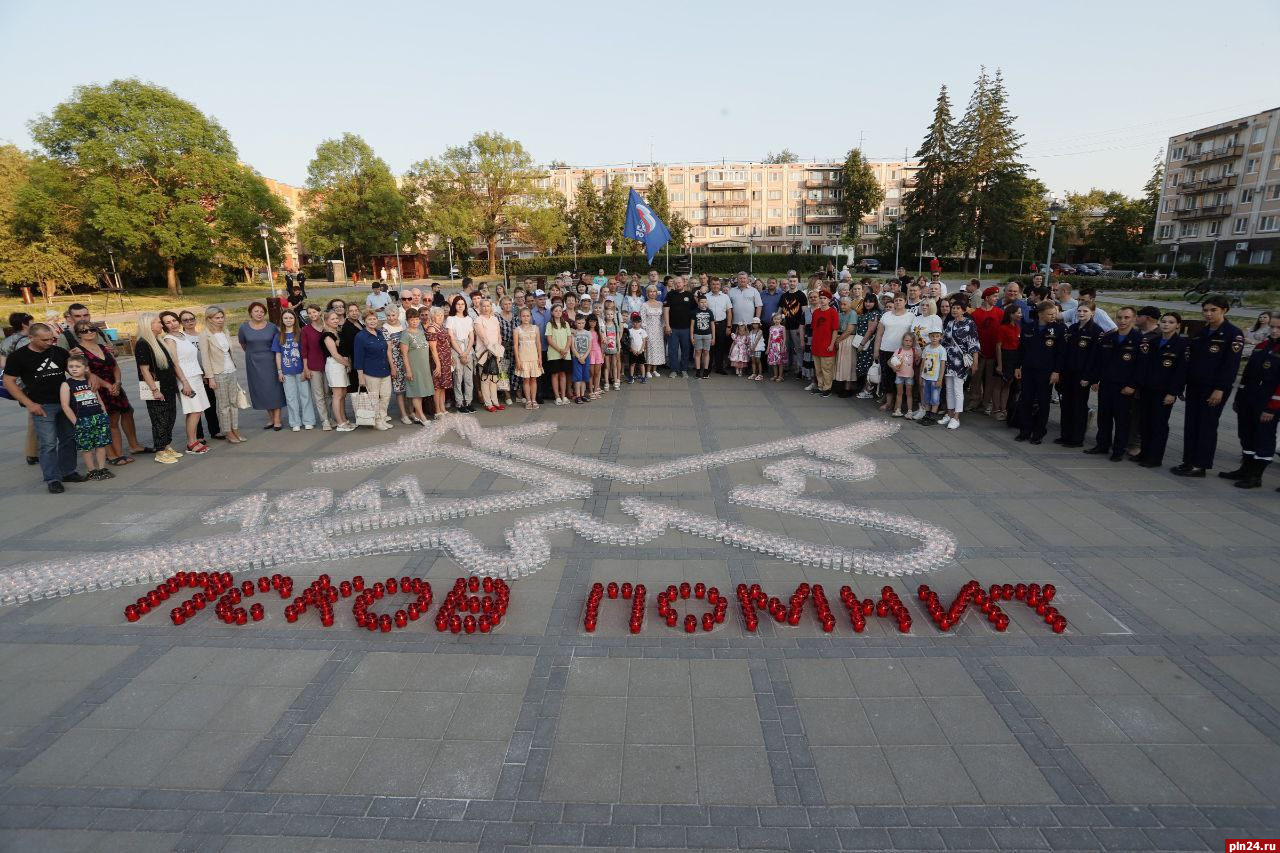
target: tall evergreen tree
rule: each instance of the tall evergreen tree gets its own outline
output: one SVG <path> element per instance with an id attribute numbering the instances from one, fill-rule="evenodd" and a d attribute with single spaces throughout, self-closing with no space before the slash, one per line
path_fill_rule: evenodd
<path id="1" fill-rule="evenodd" d="M 1141 201 L 1146 217 L 1143 235 L 1145 244 L 1153 243 L 1155 238 L 1155 223 L 1165 178 L 1165 157 L 1162 149 L 1157 155 L 1153 164 L 1152 174 L 1144 186 Z"/>
<path id="2" fill-rule="evenodd" d="M 922 235 L 930 247 L 940 254 L 948 251 L 956 244 L 959 232 L 960 201 L 959 172 L 954 142 L 955 128 L 947 86 L 943 85 L 937 98 L 933 118 L 925 137 L 915 156 L 921 167 L 916 175 L 917 185 L 903 202 L 903 242 L 916 251 Z"/>
<path id="3" fill-rule="evenodd" d="M 600 196 L 595 187 L 590 174 L 584 174 L 577 188 L 570 217 L 569 230 L 571 239 L 576 239 L 579 253 L 591 253 L 602 251 L 604 237 Z"/>
<path id="4" fill-rule="evenodd" d="M 957 150 L 963 176 L 962 204 L 964 231 L 959 242 L 966 258 L 982 239 L 987 249 L 1009 250 L 1021 240 L 1014 223 L 1022 199 L 1028 190 L 1026 165 L 1021 162 L 1022 135 L 1014 127 L 1015 117 L 1008 111 L 1007 94 L 1000 70 L 990 78 L 984 66 L 981 70 L 965 114 L 957 128 Z"/>

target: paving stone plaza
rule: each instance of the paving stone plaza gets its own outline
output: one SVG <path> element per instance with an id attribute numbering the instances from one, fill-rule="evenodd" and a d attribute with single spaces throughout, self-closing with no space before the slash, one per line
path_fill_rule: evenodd
<path id="1" fill-rule="evenodd" d="M 124 586 L 0 608 L 0 850 L 349 851 L 550 849 L 1223 850 L 1223 839 L 1280 836 L 1280 648 L 1277 644 L 1279 496 L 1269 487 L 1245 493 L 1220 480 L 1191 481 L 1047 444 L 1032 448 L 978 415 L 956 432 L 910 424 L 857 450 L 875 462 L 874 476 L 862 481 L 807 479 L 807 496 L 938 526 L 955 539 L 956 558 L 931 571 L 883 577 L 799 564 L 676 529 L 633 547 L 554 530 L 545 567 L 512 582 L 509 613 L 489 634 L 437 632 L 434 612 L 463 570 L 441 551 L 402 548 L 392 527 L 344 534 L 363 554 L 385 536 L 389 553 L 235 571 L 236 583 L 284 572 L 302 589 L 317 577 L 423 577 L 436 592 L 430 613 L 402 630 L 368 632 L 355 624 L 349 599 L 338 600 L 328 629 L 311 612 L 289 624 L 278 596 L 259 594 L 266 618 L 236 627 L 205 611 L 175 627 L 167 603 L 131 624 L 122 610 L 151 587 Z M 396 442 L 418 430 L 269 433 L 248 413 L 250 443 L 167 466 L 141 459 L 108 484 L 69 484 L 65 496 L 50 496 L 21 458 L 23 415 L 13 404 L 0 409 L 8 481 L 0 521 L 5 569 L 54 559 L 84 569 L 107 555 L 141 548 L 180 556 L 210 536 L 255 547 L 313 533 L 281 509 L 259 532 L 200 521 L 205 512 L 253 494 L 331 488 L 337 497 L 377 480 L 384 512 L 403 505 L 387 484 L 415 476 L 427 503 L 514 493 L 526 485 L 491 469 L 446 457 L 314 472 L 314 460 Z M 556 430 L 520 442 L 635 468 L 847 426 L 879 415 L 865 402 L 818 398 L 786 385 L 717 377 L 626 386 L 591 405 L 477 416 L 484 429 L 554 422 Z M 595 477 L 589 496 L 446 521 L 501 553 L 512 521 L 569 508 L 617 525 L 636 521 L 619 506 L 628 496 L 818 546 L 905 553 L 920 543 L 908 537 L 730 500 L 733 488 L 768 485 L 757 458 L 689 471 L 641 485 Z M 926 582 L 948 603 L 970 578 L 989 584 L 1054 583 L 1067 630 L 1058 635 L 1020 601 L 1005 604 L 1010 628 L 998 633 L 976 608 L 945 633 L 933 625 L 915 591 Z M 779 624 L 763 610 L 757 630 L 747 632 L 734 588 L 754 584 L 785 602 L 801 582 L 824 585 L 837 625 L 825 634 L 809 602 L 799 625 Z M 715 586 L 731 599 L 724 622 L 690 635 L 658 618 L 656 593 L 685 581 Z M 891 584 L 914 618 L 909 634 L 874 614 L 857 634 L 837 593 L 847 583 L 863 599 Z M 630 633 L 627 601 L 604 599 L 596 631 L 584 630 L 584 606 L 594 582 L 647 585 L 643 630 Z M 1228 415 L 1218 458 L 1228 464 L 1237 447 Z M 677 602 L 680 615 L 707 609 L 693 599 Z M 411 600 L 400 594 L 377 606 L 387 613 Z M 364 506 L 338 503 L 333 518 Z"/>

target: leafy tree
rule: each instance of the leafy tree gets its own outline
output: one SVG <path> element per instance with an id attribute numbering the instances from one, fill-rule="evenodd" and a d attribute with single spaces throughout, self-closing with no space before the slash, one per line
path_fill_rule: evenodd
<path id="1" fill-rule="evenodd" d="M 777 153 L 769 152 L 763 162 L 766 164 L 788 164 L 800 162 L 800 157 L 788 148 L 784 148 L 783 150 Z"/>
<path id="2" fill-rule="evenodd" d="M 497 275 L 497 244 L 501 235 L 518 233 L 529 210 L 544 207 L 550 193 L 537 185 L 546 172 L 536 165 L 521 143 L 494 132 L 477 133 L 467 144 L 448 148 L 441 157 L 425 159 L 411 167 L 406 183 L 424 209 L 421 219 L 433 233 L 447 233 L 447 228 L 468 227 L 467 243 L 476 238 L 487 244 L 489 258 L 488 273 Z"/>
<path id="3" fill-rule="evenodd" d="M 1164 165 L 1165 161 L 1163 149 L 1157 154 L 1153 164 L 1152 174 L 1143 188 L 1142 203 L 1147 216 L 1147 222 L 1145 223 L 1144 240 L 1147 244 L 1153 243 L 1155 238 L 1155 223 L 1163 187 L 1165 175 Z"/>
<path id="4" fill-rule="evenodd" d="M 60 283 L 93 281 L 94 275 L 85 265 L 77 236 L 81 229 L 79 210 L 70 191 L 67 171 L 58 164 L 46 159 L 34 160 L 12 145 L 0 146 L 0 280 L 10 284 L 37 283 L 46 301 L 51 301 Z"/>
<path id="5" fill-rule="evenodd" d="M 529 209 L 517 230 L 520 238 L 540 252 L 550 253 L 566 245 L 569 239 L 569 219 L 566 202 L 561 196 L 548 201 L 545 205 Z"/>
<path id="6" fill-rule="evenodd" d="M 609 181 L 602 195 L 600 213 L 603 240 L 612 240 L 617 252 L 624 253 L 635 250 L 636 241 L 628 241 L 634 245 L 623 247 L 623 235 L 629 196 L 628 188 L 619 180 L 615 179 Z"/>
<path id="7" fill-rule="evenodd" d="M 321 141 L 309 166 L 303 202 L 307 217 L 301 228 L 301 238 L 310 251 L 325 255 L 337 254 L 339 243 L 344 243 L 347 256 L 355 260 L 356 269 L 363 268 L 372 256 L 393 252 L 395 248 L 391 235 L 397 231 L 408 234 L 410 222 L 408 205 L 389 167 L 360 136 L 346 132 L 341 138 Z"/>
<path id="8" fill-rule="evenodd" d="M 1113 262 L 1125 262 L 1142 260 L 1143 249 L 1147 242 L 1146 232 L 1150 225 L 1145 199 L 1131 199 L 1120 193 L 1106 193 L 1106 203 L 1100 216 L 1094 218 L 1089 227 L 1088 234 L 1090 246 L 1101 256 Z"/>
<path id="9" fill-rule="evenodd" d="M 860 235 L 860 225 L 863 217 L 875 211 L 884 199 L 884 191 L 873 170 L 864 157 L 860 149 L 850 149 L 843 166 L 844 184 L 844 210 L 846 238 L 856 245 Z"/>
<path id="10" fill-rule="evenodd" d="M 569 167 L 565 161 L 559 160 L 553 160 L 547 165 L 548 170 L 568 169 Z"/>
<path id="11" fill-rule="evenodd" d="M 209 261 L 213 240 L 212 213 L 236 170 L 236 153 L 225 130 L 193 105 L 165 89 L 132 79 L 76 88 L 74 96 L 32 124 L 33 139 L 55 160 L 72 171 L 84 222 L 105 241 L 133 253 L 149 256 L 163 265 L 170 294 L 179 295 L 178 265 Z"/>
<path id="12" fill-rule="evenodd" d="M 903 202 L 903 239 L 918 251 L 919 239 L 924 236 L 929 247 L 940 254 L 945 254 L 958 245 L 960 218 L 962 213 L 960 166 L 955 148 L 955 128 L 948 91 L 944 84 L 938 95 L 932 120 L 925 137 L 915 156 L 921 167 L 916 175 L 917 185 Z"/>
<path id="13" fill-rule="evenodd" d="M 679 212 L 671 210 L 668 190 L 663 180 L 658 177 L 648 188 L 646 192 L 646 201 L 655 214 L 667 227 L 671 235 L 669 249 L 678 252 L 682 250 L 688 237 L 689 229 L 689 223 Z"/>
<path id="14" fill-rule="evenodd" d="M 251 279 L 251 270 L 264 260 L 259 226 L 264 223 L 268 225 L 270 232 L 268 239 L 274 259 L 283 258 L 282 232 L 290 222 L 292 214 L 288 206 L 271 190 L 257 173 L 242 164 L 238 164 L 230 183 L 217 206 L 215 218 L 216 233 L 214 248 L 214 260 L 221 264 L 243 270 L 247 281 Z"/>
<path id="15" fill-rule="evenodd" d="M 960 241 L 966 257 L 982 237 L 987 248 L 1006 250 L 1017 240 L 1016 230 L 1009 227 L 1027 187 L 1025 180 L 1027 168 L 1019 159 L 1023 136 L 1012 127 L 1015 119 L 1008 111 L 1006 92 L 1000 70 L 992 79 L 982 67 L 966 112 L 957 128 L 958 152 L 963 176 L 962 193 L 965 230 Z"/>
<path id="16" fill-rule="evenodd" d="M 573 208 L 570 217 L 570 236 L 577 241 L 578 251 L 583 253 L 592 252 L 602 252 L 605 235 L 602 216 L 601 200 L 590 174 L 584 174 L 575 192 Z"/>

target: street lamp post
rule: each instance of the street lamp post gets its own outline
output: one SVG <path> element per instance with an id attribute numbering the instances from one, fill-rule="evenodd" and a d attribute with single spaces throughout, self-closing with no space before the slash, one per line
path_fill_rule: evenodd
<path id="1" fill-rule="evenodd" d="M 347 261 L 345 255 L 345 242 L 340 242 L 339 246 L 343 263 L 343 269 L 344 279 L 349 279 L 350 277 L 347 267 Z"/>
<path id="2" fill-rule="evenodd" d="M 503 271 L 504 286 L 510 289 L 510 282 L 507 267 L 507 256 L 505 243 L 500 243 L 499 246 L 501 252 L 501 256 Z"/>
<path id="3" fill-rule="evenodd" d="M 400 259 L 399 244 L 399 238 L 400 236 L 398 231 L 393 231 L 392 236 L 395 246 L 397 278 L 398 279 L 397 286 L 401 286 L 403 283 L 403 276 Z"/>
<path id="4" fill-rule="evenodd" d="M 1176 241 L 1171 246 L 1173 255 L 1170 276 L 1171 278 L 1176 277 L 1176 266 L 1178 259 L 1180 247 L 1180 243 Z"/>
<path id="5" fill-rule="evenodd" d="M 1064 208 L 1056 200 L 1051 202 L 1048 209 L 1049 213 L 1049 219 L 1051 224 L 1045 269 L 1043 272 L 1045 284 L 1050 282 L 1052 274 L 1052 259 L 1054 252 L 1054 242 L 1056 230 L 1056 225 L 1060 214 Z"/>
<path id="6" fill-rule="evenodd" d="M 451 237 L 446 237 L 446 241 L 448 250 L 449 264 L 449 277 L 450 281 L 454 281 L 454 266 L 452 248 L 453 242 Z"/>
<path id="7" fill-rule="evenodd" d="M 749 235 L 749 251 L 748 253 L 749 267 L 748 273 L 753 276 L 753 264 L 754 246 L 755 228 L 753 227 Z"/>
<path id="8" fill-rule="evenodd" d="M 264 244 L 264 251 L 266 258 L 269 284 L 271 289 L 272 298 L 275 299 L 277 295 L 271 265 L 271 261 L 269 251 L 268 237 L 270 233 L 269 227 L 264 223 L 260 223 L 258 230 Z"/>
<path id="9" fill-rule="evenodd" d="M 576 236 L 572 240 L 574 262 L 573 266 L 574 272 L 577 272 L 578 266 L 578 242 Z"/>
<path id="10" fill-rule="evenodd" d="M 923 267 L 923 232 L 921 232 L 920 239 L 920 243 L 918 255 L 918 277 L 922 275 Z"/>
<path id="11" fill-rule="evenodd" d="M 894 266 L 895 274 L 899 265 L 900 255 L 901 231 L 901 224 L 900 220 L 895 220 L 895 262 Z"/>
<path id="12" fill-rule="evenodd" d="M 982 266 L 983 246 L 985 238 L 985 235 L 980 235 L 979 246 L 977 258 L 977 277 L 981 280 Z"/>

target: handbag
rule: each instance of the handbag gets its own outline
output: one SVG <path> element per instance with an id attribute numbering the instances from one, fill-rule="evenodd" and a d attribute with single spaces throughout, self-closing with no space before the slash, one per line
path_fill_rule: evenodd
<path id="1" fill-rule="evenodd" d="M 355 417 L 356 426 L 376 426 L 377 416 L 373 396 L 365 390 L 364 386 L 360 386 L 360 390 L 351 395 Z"/>
<path id="2" fill-rule="evenodd" d="M 481 366 L 481 374 L 484 376 L 498 376 L 500 372 L 498 360 L 490 353 Z"/>
<path id="3" fill-rule="evenodd" d="M 251 407 L 251 402 L 246 392 L 242 387 L 238 387 L 235 397 L 234 404 L 237 409 L 247 409 Z"/>
<path id="4" fill-rule="evenodd" d="M 855 333 L 852 338 L 852 346 L 856 349 L 862 349 L 865 337 L 864 335 Z"/>
<path id="5" fill-rule="evenodd" d="M 879 384 L 881 380 L 881 366 L 879 362 L 874 362 L 868 370 L 866 379 L 869 384 Z"/>
<path id="6" fill-rule="evenodd" d="M 153 401 L 155 398 L 152 393 L 151 387 L 145 381 L 139 381 L 139 399 L 143 401 Z"/>
<path id="7" fill-rule="evenodd" d="M 896 370 L 902 365 L 902 358 L 896 354 L 891 357 L 889 361 L 889 365 Z"/>

